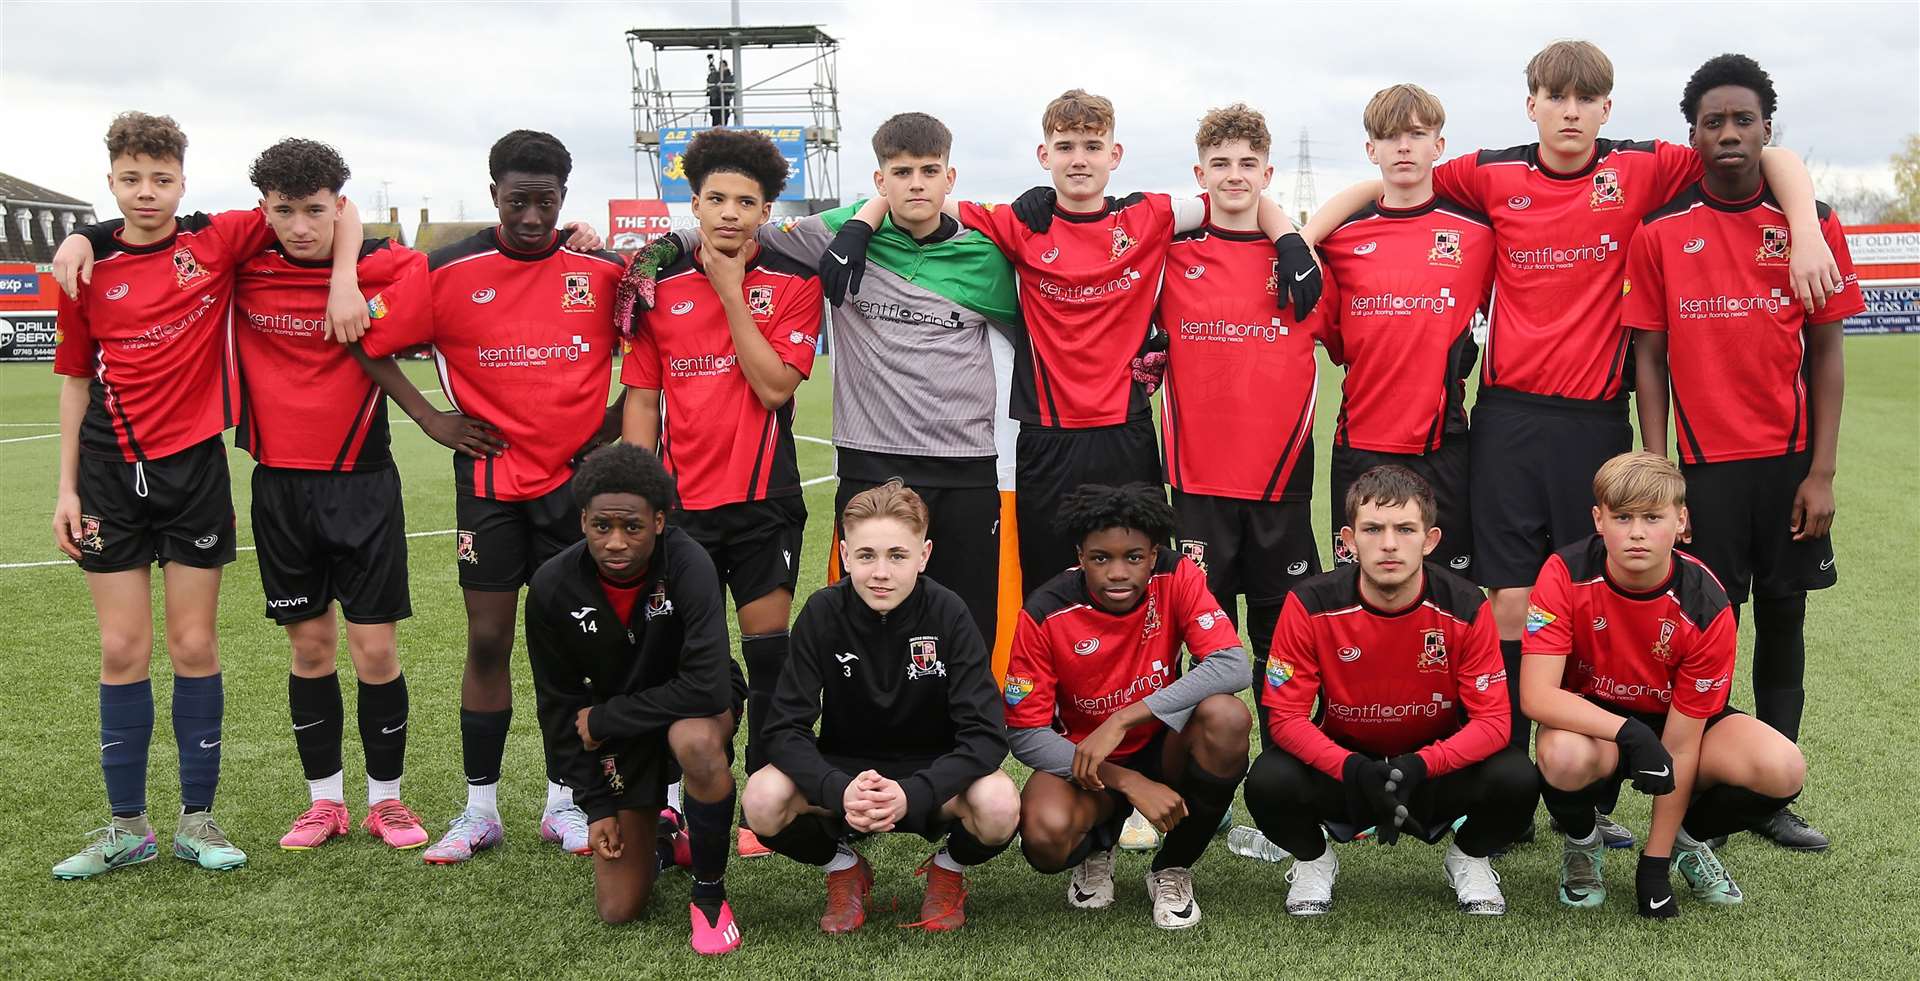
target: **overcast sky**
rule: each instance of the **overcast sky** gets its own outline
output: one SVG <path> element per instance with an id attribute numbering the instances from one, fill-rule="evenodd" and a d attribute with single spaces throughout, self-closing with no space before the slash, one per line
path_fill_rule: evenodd
<path id="1" fill-rule="evenodd" d="M 1772 73 L 1781 98 L 1776 124 L 1785 144 L 1811 158 L 1817 178 L 1891 186 L 1886 159 L 1920 125 L 1920 3 L 1529 4 L 817 3 L 742 3 L 745 24 L 817 24 L 838 39 L 844 197 L 871 186 L 870 132 L 892 112 L 931 111 L 952 127 L 962 195 L 1001 201 L 1045 177 L 1033 158 L 1042 106 L 1061 90 L 1080 85 L 1115 100 L 1125 158 L 1112 189 L 1190 191 L 1195 121 L 1206 108 L 1243 100 L 1264 112 L 1275 135 L 1275 190 L 1290 204 L 1299 132 L 1308 129 L 1319 196 L 1367 174 L 1360 109 L 1375 90 L 1402 79 L 1428 86 L 1447 104 L 1450 152 L 1531 142 L 1522 70 L 1532 52 L 1558 36 L 1588 37 L 1608 52 L 1616 66 L 1615 108 L 1604 136 L 1685 140 L 1677 102 L 1686 77 L 1706 58 L 1728 50 L 1750 54 Z M 606 228 L 606 199 L 634 194 L 627 28 L 726 25 L 729 4 L 680 1 L 614 4 L 0 4 L 0 170 L 93 202 L 102 216 L 116 214 L 105 183 L 104 129 L 118 110 L 171 113 L 189 134 L 189 211 L 251 205 L 246 166 L 259 150 L 284 135 L 318 138 L 338 147 L 355 172 L 347 192 L 366 205 L 386 191 L 409 225 L 424 202 L 438 218 L 489 218 L 487 149 L 502 132 L 521 127 L 548 130 L 566 142 L 576 161 L 566 213 Z M 705 74 L 701 55 L 673 54 L 660 62 L 669 82 L 696 88 Z M 742 80 L 794 63 L 790 54 L 747 52 Z"/>

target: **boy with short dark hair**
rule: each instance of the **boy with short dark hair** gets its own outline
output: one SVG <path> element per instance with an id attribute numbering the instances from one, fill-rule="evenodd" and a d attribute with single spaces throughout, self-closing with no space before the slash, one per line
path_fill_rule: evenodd
<path id="1" fill-rule="evenodd" d="M 1794 242 L 1759 165 L 1777 100 L 1771 78 L 1744 55 L 1728 54 L 1707 61 L 1686 84 L 1681 106 L 1705 174 L 1645 220 L 1633 243 L 1622 322 L 1634 329 L 1643 448 L 1665 455 L 1671 400 L 1682 468 L 1694 506 L 1688 551 L 1713 569 L 1737 611 L 1752 593 L 1755 630 L 1753 684 L 1756 717 L 1797 741 L 1804 698 L 1806 593 L 1837 582 L 1831 537 L 1838 435 L 1844 385 L 1842 321 L 1864 309 L 1841 224 L 1828 205 L 1817 203 L 1824 243 L 1840 264 L 1844 286 L 1815 317 L 1785 297 Z M 1822 851 L 1830 841 L 1791 810 L 1782 809 L 1752 829 L 1790 849 Z"/>

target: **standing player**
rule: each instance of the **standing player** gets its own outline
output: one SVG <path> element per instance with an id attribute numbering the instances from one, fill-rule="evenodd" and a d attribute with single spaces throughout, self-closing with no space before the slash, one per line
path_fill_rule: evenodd
<path id="1" fill-rule="evenodd" d="M 1210 111 L 1201 120 L 1195 140 L 1199 156 L 1193 175 L 1209 201 L 1209 224 L 1173 238 L 1155 320 L 1169 339 L 1161 432 L 1180 551 L 1205 573 L 1209 592 L 1235 623 L 1239 596 L 1246 596 L 1252 650 L 1268 651 L 1287 591 L 1321 569 L 1312 531 L 1309 500 L 1313 481 L 1313 432 L 1318 370 L 1313 346 L 1322 321 L 1311 315 L 1303 321 L 1275 307 L 1283 293 L 1274 243 L 1259 229 L 1259 211 L 1273 172 L 1268 160 L 1271 139 L 1262 115 L 1242 104 Z M 1262 738 L 1266 739 L 1265 705 L 1260 705 Z"/>
<path id="2" fill-rule="evenodd" d="M 963 598 L 991 650 L 998 616 L 1000 515 L 995 438 L 995 416 L 1003 413 L 996 394 L 995 345 L 1012 348 L 992 335 L 1010 333 L 1020 317 L 1011 267 L 990 240 L 942 211 L 956 176 L 948 160 L 953 137 L 945 124 L 925 113 L 903 113 L 886 120 L 873 135 L 875 197 L 864 204 L 759 228 L 755 240 L 763 247 L 814 268 L 825 259 L 829 246 L 843 233 L 860 235 L 868 262 L 853 302 L 838 302 L 832 307 L 834 355 L 833 441 L 836 458 L 836 541 L 841 533 L 837 517 L 856 494 L 898 476 L 921 496 L 930 511 L 929 537 L 936 545 L 927 573 Z M 684 231 L 647 250 L 647 258 L 663 266 L 698 241 Z"/>
<path id="3" fill-rule="evenodd" d="M 959 596 L 923 574 L 935 545 L 927 540 L 928 510 L 919 496 L 896 480 L 856 494 L 843 513 L 841 551 L 847 578 L 813 593 L 794 623 L 794 651 L 783 671 L 766 731 L 770 763 L 751 776 L 743 803 L 750 821 L 773 850 L 826 871 L 827 905 L 820 927 L 828 933 L 848 933 L 864 924 L 872 873 L 866 859 L 841 840 L 849 832 L 868 834 L 907 830 L 944 843 L 917 871 L 928 878 L 918 926 L 930 931 L 955 930 L 965 923 L 966 868 L 987 862 L 1006 847 L 1018 827 L 1019 791 L 999 767 L 1007 752 L 1005 725 L 987 649 Z"/>
<path id="4" fill-rule="evenodd" d="M 1005 686 L 1010 744 L 1015 757 L 1034 770 L 1021 797 L 1021 849 L 1033 867 L 1047 874 L 1073 868 L 1067 899 L 1078 908 L 1102 908 L 1113 902 L 1113 848 L 1130 808 L 1138 809 L 1165 837 L 1147 877 L 1155 925 L 1164 929 L 1186 928 L 1200 921 L 1191 868 L 1204 852 L 1246 771 L 1251 714 L 1236 694 L 1248 685 L 1247 655 L 1231 622 L 1207 589 L 1204 576 L 1194 564 L 1165 546 L 1175 518 L 1157 485 L 1136 484 L 1121 489 L 1096 485 L 1081 488 L 1058 504 L 1060 528 L 1079 547 L 1080 566 L 1061 573 L 1031 593 L 1019 622 Z M 1183 643 L 1197 664 L 1182 673 L 1179 657 Z"/>
<path id="5" fill-rule="evenodd" d="M 85 571 L 101 633 L 100 714 L 101 763 L 113 819 L 88 847 L 52 868 L 58 879 L 86 878 L 157 857 L 157 845 L 146 812 L 146 767 L 153 728 L 151 564 L 160 563 L 165 581 L 167 646 L 174 677 L 171 716 L 179 752 L 181 817 L 173 841 L 173 855 L 208 869 L 234 869 L 247 859 L 215 822 L 211 812 L 220 769 L 224 699 L 215 630 L 221 567 L 236 556 L 225 447 L 220 440 L 234 397 L 223 332 L 238 263 L 273 240 L 258 211 L 175 217 L 184 186 L 185 136 L 171 118 L 134 112 L 117 117 L 105 137 L 111 166 L 107 182 L 127 222 L 95 259 L 102 278 L 63 276 L 55 372 L 65 377 L 60 395 L 60 476 L 52 527 L 56 546 Z M 365 320 L 351 257 L 334 262 L 332 297 L 348 296 Z M 85 237 L 72 237 L 65 252 L 90 253 Z M 358 240 L 360 222 L 349 212 L 343 230 Z"/>
<path id="6" fill-rule="evenodd" d="M 1562 549 L 1548 559 L 1531 594 L 1521 689 L 1526 713 L 1541 723 L 1537 751 L 1545 803 L 1566 836 L 1558 899 L 1569 906 L 1597 907 L 1607 895 L 1601 869 L 1605 850 L 1593 822 L 1596 804 L 1614 797 L 1625 780 L 1654 798 L 1651 823 L 1635 875 L 1638 914 L 1654 918 L 1678 915 L 1668 874 L 1674 864 L 1697 898 L 1715 905 L 1739 904 L 1743 895 L 1706 842 L 1764 819 L 1788 805 L 1804 784 L 1805 762 L 1796 745 L 1769 726 L 1726 705 L 1735 660 L 1736 628 L 1728 596 L 1704 564 L 1673 549 L 1689 523 L 1685 479 L 1673 462 L 1652 453 L 1628 453 L 1605 462 L 1593 479 L 1595 537 Z"/>
<path id="7" fill-rule="evenodd" d="M 647 905 L 657 868 L 654 844 L 669 751 L 683 774 L 692 866 L 691 943 L 696 953 L 725 954 L 742 943 L 723 885 L 735 795 L 730 763 L 733 734 L 745 686 L 729 654 L 723 599 L 711 559 L 685 533 L 664 523 L 673 483 L 652 453 L 619 443 L 592 452 L 572 482 L 584 538 L 544 563 L 529 582 L 525 611 L 528 648 L 545 746 L 590 823 L 597 909 L 603 921 L 618 924 L 636 919 Z"/>
<path id="8" fill-rule="evenodd" d="M 1797 742 L 1802 711 L 1807 590 L 1831 587 L 1837 579 L 1829 531 L 1835 511 L 1833 487 L 1844 381 L 1842 320 L 1864 310 L 1839 218 L 1824 204 L 1818 205 L 1824 243 L 1840 264 L 1843 286 L 1814 319 L 1786 298 L 1792 243 L 1780 208 L 1759 168 L 1777 99 L 1770 77 L 1752 59 L 1732 53 L 1709 60 L 1688 80 L 1681 103 L 1705 176 L 1646 219 L 1633 244 L 1623 322 L 1635 330 L 1641 431 L 1644 449 L 1665 455 L 1670 394 L 1683 470 L 1695 508 L 1688 547 L 1726 587 L 1736 615 L 1752 589 L 1755 632 L 1753 676 L 1756 717 Z M 1784 808 L 1751 829 L 1786 847 L 1817 852 L 1829 846 L 1828 838 Z"/>
<path id="9" fill-rule="evenodd" d="M 1346 369 L 1332 455 L 1330 499 L 1336 562 L 1354 562 L 1341 532 L 1347 489 L 1364 471 L 1387 464 L 1404 466 L 1420 476 L 1433 491 L 1440 539 L 1431 560 L 1461 575 L 1471 574 L 1473 542 L 1468 483 L 1468 421 L 1464 406 L 1466 381 L 1478 354 L 1470 327 L 1489 294 L 1494 260 L 1493 232 L 1486 216 L 1434 193 L 1432 167 L 1444 150 L 1445 109 L 1437 98 L 1419 86 L 1403 83 L 1376 92 L 1363 114 L 1368 159 L 1381 169 L 1381 197 L 1348 216 L 1319 243 L 1330 295 L 1328 350 Z"/>
<path id="10" fill-rule="evenodd" d="M 1507 907 L 1488 857 L 1528 825 L 1538 798 L 1538 776 L 1523 750 L 1506 745 L 1509 727 L 1508 679 L 1499 659 L 1496 630 L 1483 593 L 1430 558 L 1441 537 L 1433 492 L 1408 468 L 1385 464 L 1362 473 L 1349 487 L 1341 535 L 1356 561 L 1299 585 L 1288 599 L 1268 661 L 1261 701 L 1268 706 L 1271 747 L 1261 754 L 1247 778 L 1247 806 L 1266 836 L 1296 857 L 1286 907 L 1294 916 L 1328 913 L 1339 862 L 1322 831 L 1322 823 L 1347 824 L 1341 835 L 1371 826 L 1390 844 L 1404 826 L 1434 842 L 1459 818 L 1466 817 L 1442 861 L 1462 912 L 1502 916 Z"/>
<path id="11" fill-rule="evenodd" d="M 746 767 L 749 775 L 765 764 L 764 727 L 775 684 L 788 655 L 788 625 L 806 519 L 792 433 L 794 392 L 811 369 L 823 308 L 814 270 L 757 246 L 754 236 L 786 182 L 787 163 L 767 137 L 752 131 L 707 130 L 696 137 L 683 157 L 700 225 L 700 246 L 659 270 L 655 306 L 636 313 L 632 349 L 622 364 L 620 380 L 628 389 L 623 439 L 657 452 L 678 484 L 679 500 L 671 520 L 707 549 L 736 603 L 748 687 Z M 743 856 L 767 853 L 745 826 L 738 839 Z"/>
<path id="12" fill-rule="evenodd" d="M 1167 249 L 1175 232 L 1198 228 L 1205 219 L 1205 202 L 1140 192 L 1118 199 L 1105 196 L 1108 179 L 1121 160 L 1113 104 L 1076 88 L 1051 101 L 1043 114 L 1038 162 L 1052 173 L 1053 186 L 1032 191 L 1016 207 L 950 203 L 959 220 L 989 237 L 1019 272 L 1019 305 L 1027 334 L 1017 346 L 1010 411 L 1021 424 L 1016 451 L 1016 512 L 1023 590 L 1030 593 L 1073 562 L 1076 543 L 1059 535 L 1052 521 L 1058 500 L 1085 483 L 1160 482 L 1159 455 L 1146 384 L 1134 376 L 1132 365 L 1146 341 Z M 859 227 L 842 228 L 821 264 L 829 298 L 838 301 L 855 284 L 865 255 Z M 1318 272 L 1305 245 L 1295 238 L 1281 242 L 1279 272 L 1303 315 L 1318 295 Z M 1263 213 L 1278 231 L 1293 232 L 1275 205 Z"/>
<path id="13" fill-rule="evenodd" d="M 1433 171 L 1437 192 L 1490 218 L 1499 258 L 1470 446 L 1469 480 L 1475 580 L 1489 589 L 1509 675 L 1518 672 L 1527 592 L 1547 554 L 1588 536 L 1588 481 L 1601 462 L 1631 447 L 1627 402 L 1630 332 L 1619 323 L 1625 252 L 1640 219 L 1701 175 L 1698 157 L 1685 148 L 1664 142 L 1600 140 L 1597 133 L 1610 116 L 1614 66 L 1591 42 L 1562 40 L 1541 49 L 1527 64 L 1527 113 L 1538 129 L 1539 142 L 1455 158 Z M 1798 158 L 1786 151 L 1774 151 L 1775 181 L 1802 240 L 1818 239 L 1811 182 Z M 1339 193 L 1310 222 L 1306 237 L 1316 243 L 1333 224 L 1382 194 L 1379 182 L 1367 181 Z M 1795 259 L 1803 301 L 1823 301 L 1839 284 L 1825 250 Z M 1527 743 L 1529 722 L 1516 710 L 1512 738 L 1516 746 Z M 1609 845 L 1628 846 L 1632 841 L 1608 820 Z"/>
<path id="14" fill-rule="evenodd" d="M 519 590 L 539 565 L 580 538 L 580 524 L 568 485 L 578 455 L 609 436 L 618 416 L 606 403 L 612 352 L 619 339 L 613 324 L 613 293 L 624 264 L 612 253 L 576 251 L 555 232 L 572 164 L 566 148 L 550 134 L 516 129 L 495 142 L 489 156 L 492 195 L 501 223 L 429 255 L 432 317 L 376 329 L 363 343 L 364 354 L 377 360 L 421 344 L 432 343 L 444 394 L 456 409 L 497 426 L 506 447 L 491 457 L 455 456 L 456 562 L 467 614 L 468 641 L 461 693 L 462 758 L 468 787 L 467 806 L 424 857 L 430 864 L 460 863 L 504 840 L 496 794 L 511 716 L 510 664 Z M 548 795 L 540 828 L 542 837 L 583 855 L 587 848 L 587 822 L 548 758 Z"/>

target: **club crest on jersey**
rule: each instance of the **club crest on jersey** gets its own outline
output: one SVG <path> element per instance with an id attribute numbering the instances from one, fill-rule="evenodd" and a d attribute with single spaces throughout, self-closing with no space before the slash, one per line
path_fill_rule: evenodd
<path id="1" fill-rule="evenodd" d="M 1527 612 L 1525 627 L 1527 633 L 1536 633 L 1557 620 L 1557 616 L 1536 606 L 1529 605 Z"/>
<path id="2" fill-rule="evenodd" d="M 1437 628 L 1424 631 L 1422 641 L 1422 650 L 1415 667 L 1422 672 L 1448 671 L 1445 631 Z"/>
<path id="3" fill-rule="evenodd" d="M 178 249 L 172 255 L 177 285 L 182 288 L 208 275 L 188 246 L 183 246 Z"/>
<path id="4" fill-rule="evenodd" d="M 1277 295 L 1279 290 L 1278 261 L 1277 257 L 1271 261 L 1270 268 L 1270 273 L 1265 285 L 1266 292 L 1270 295 Z"/>
<path id="5" fill-rule="evenodd" d="M 1434 241 L 1427 258 L 1429 264 L 1459 266 L 1462 261 L 1462 234 L 1459 230 L 1445 229 L 1436 229 L 1434 233 Z"/>
<path id="6" fill-rule="evenodd" d="M 1595 172 L 1592 177 L 1592 190 L 1590 196 L 1590 209 L 1595 210 L 1613 210 L 1624 206 L 1624 194 L 1618 172 L 1610 167 Z"/>
<path id="7" fill-rule="evenodd" d="M 1656 659 L 1663 663 L 1671 663 L 1672 657 L 1671 641 L 1677 629 L 1677 624 L 1672 620 L 1663 618 L 1660 622 L 1660 626 L 1657 641 L 1652 645 L 1651 652 Z"/>
<path id="8" fill-rule="evenodd" d="M 1122 226 L 1115 224 L 1112 228 L 1112 243 L 1110 253 L 1110 260 L 1117 260 L 1127 251 L 1136 244 L 1136 240 L 1129 236 Z"/>
<path id="9" fill-rule="evenodd" d="M 1291 663 L 1276 656 L 1270 656 L 1267 663 L 1266 676 L 1269 686 L 1277 688 L 1283 686 L 1292 678 L 1294 671 Z"/>
<path id="10" fill-rule="evenodd" d="M 1150 591 L 1147 598 L 1146 610 L 1142 626 L 1142 640 L 1148 639 L 1156 635 L 1160 630 L 1162 624 L 1154 594 Z"/>
<path id="11" fill-rule="evenodd" d="M 1191 540 L 1182 540 L 1178 543 L 1180 553 L 1195 564 L 1204 574 L 1206 570 L 1206 553 L 1207 543 L 1203 541 Z"/>
<path id="12" fill-rule="evenodd" d="M 79 545 L 82 549 L 98 555 L 104 551 L 104 541 L 101 531 L 101 519 L 97 516 L 81 514 L 81 533 Z"/>
<path id="13" fill-rule="evenodd" d="M 1789 231 L 1785 228 L 1776 226 L 1762 226 L 1762 243 L 1756 254 L 1756 262 L 1763 265 L 1779 265 L 1789 262 L 1791 252 Z"/>
<path id="14" fill-rule="evenodd" d="M 644 608 L 645 618 L 650 621 L 659 616 L 670 615 L 673 611 L 673 605 L 667 595 L 665 582 L 658 582 L 655 586 Z"/>
<path id="15" fill-rule="evenodd" d="M 625 792 L 624 780 L 618 770 L 617 763 L 617 756 L 613 754 L 608 754 L 601 757 L 601 764 L 603 775 L 607 781 L 609 788 L 617 794 Z"/>
<path id="16" fill-rule="evenodd" d="M 1016 706 L 1033 691 L 1034 683 L 1031 678 L 1020 676 L 1009 676 L 1006 681 L 1005 692 L 1005 699 L 1008 705 Z"/>
<path id="17" fill-rule="evenodd" d="M 747 288 L 745 295 L 750 314 L 756 317 L 766 317 L 772 315 L 774 308 L 773 287 L 768 285 L 758 285 Z"/>
<path id="18" fill-rule="evenodd" d="M 470 531 L 458 530 L 456 534 L 456 561 L 472 564 L 478 564 L 478 559 L 474 533 Z"/>
<path id="19" fill-rule="evenodd" d="M 563 293 L 562 312 L 586 312 L 595 310 L 596 300 L 591 285 L 591 276 L 583 272 L 564 272 L 563 277 Z"/>
<path id="20" fill-rule="evenodd" d="M 946 677 L 945 665 L 939 660 L 937 649 L 937 638 L 930 636 L 922 636 L 909 639 L 909 651 L 910 659 L 907 670 L 907 676 L 909 680 L 930 676 Z"/>

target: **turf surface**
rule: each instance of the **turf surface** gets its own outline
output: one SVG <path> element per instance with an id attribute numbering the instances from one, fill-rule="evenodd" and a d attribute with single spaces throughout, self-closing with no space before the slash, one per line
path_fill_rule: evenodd
<path id="1" fill-rule="evenodd" d="M 968 925 L 959 935 L 931 936 L 892 927 L 916 918 L 920 886 L 910 873 L 927 851 L 918 839 L 885 840 L 867 847 L 878 873 L 873 917 L 859 935 L 827 939 L 814 926 L 823 900 L 819 874 L 776 857 L 732 864 L 728 884 L 747 944 L 719 962 L 703 962 L 687 948 L 686 877 L 663 876 L 649 920 L 612 929 L 594 919 L 589 864 L 537 839 L 543 775 L 524 655 L 516 653 L 514 725 L 500 800 L 510 845 L 460 867 L 428 867 L 358 834 L 311 853 L 281 852 L 274 843 L 306 801 L 287 721 L 285 636 L 263 617 L 254 554 L 243 551 L 225 579 L 219 624 L 228 706 L 218 816 L 251 861 L 235 873 L 208 873 L 165 857 L 177 802 L 167 659 L 156 655 L 157 725 L 148 780 L 162 859 L 91 882 L 54 882 L 47 871 L 105 820 L 96 746 L 97 635 L 81 573 L 67 564 L 0 568 L 0 975 L 13 976 L 789 976 L 1201 977 L 1257 974 L 1524 977 L 1920 976 L 1920 854 L 1906 785 L 1920 714 L 1911 573 L 1900 570 L 1920 538 L 1920 342 L 1896 336 L 1848 340 L 1849 385 L 1838 481 L 1841 585 L 1811 601 L 1806 745 L 1812 776 L 1801 810 L 1838 841 L 1826 856 L 1796 856 L 1742 835 L 1721 853 L 1748 896 L 1744 907 L 1719 911 L 1686 900 L 1681 920 L 1652 926 L 1631 916 L 1632 853 L 1614 852 L 1606 876 L 1614 895 L 1600 911 L 1570 911 L 1553 899 L 1559 849 L 1547 835 L 1497 863 L 1512 912 L 1496 921 L 1457 915 L 1436 848 L 1345 846 L 1334 913 L 1305 923 L 1284 915 L 1284 868 L 1234 857 L 1218 840 L 1198 869 L 1203 923 L 1183 933 L 1158 932 L 1149 922 L 1143 855 L 1120 859 L 1116 905 L 1096 913 L 1067 907 L 1064 878 L 1036 875 L 1013 850 L 974 875 Z M 399 631 L 413 705 L 405 797 L 437 835 L 463 802 L 456 712 L 465 625 L 451 557 L 452 497 L 447 455 L 395 411 L 393 432 L 407 503 L 414 616 Z M 3 365 L 0 372 L 0 565 L 57 561 L 49 531 L 56 452 L 56 383 L 45 365 Z M 823 582 L 832 483 L 811 486 L 803 590 Z M 799 393 L 798 432 L 828 437 L 830 366 L 826 360 Z M 1321 495 L 1339 374 L 1324 370 L 1317 471 Z M 359 747 L 350 721 L 345 749 L 349 805 L 357 821 L 365 805 Z M 241 546 L 248 546 L 249 458 L 231 452 Z M 803 478 L 831 473 L 831 449 L 803 440 L 798 454 Z M 1647 799 L 1627 793 L 1618 817 L 1644 830 Z M 1749 704 L 1745 632 L 1735 702 Z M 423 388 L 437 384 L 423 363 L 409 369 Z"/>

